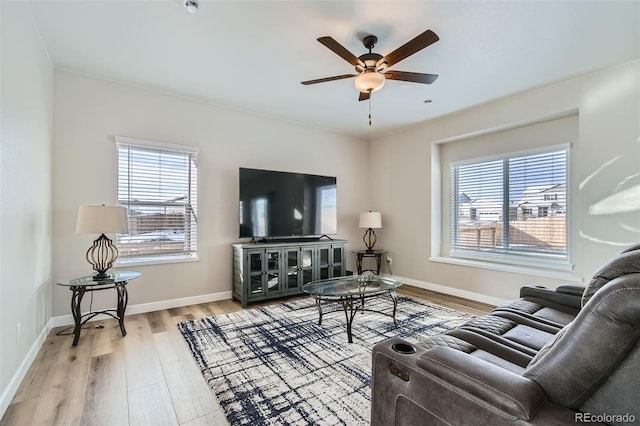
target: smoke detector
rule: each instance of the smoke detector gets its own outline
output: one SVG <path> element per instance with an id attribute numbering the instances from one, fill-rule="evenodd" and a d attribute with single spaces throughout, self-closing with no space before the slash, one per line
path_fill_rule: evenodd
<path id="1" fill-rule="evenodd" d="M 184 3 L 183 3 L 185 7 L 189 13 L 196 14 L 198 11 L 199 5 L 197 1 L 195 0 L 184 0 Z"/>

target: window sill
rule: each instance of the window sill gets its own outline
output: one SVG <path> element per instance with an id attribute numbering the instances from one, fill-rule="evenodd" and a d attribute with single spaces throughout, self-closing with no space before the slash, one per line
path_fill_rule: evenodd
<path id="1" fill-rule="evenodd" d="M 199 261 L 199 257 L 196 255 L 186 255 L 184 256 L 155 256 L 132 258 L 118 258 L 118 259 L 115 265 L 116 268 L 122 268 L 130 266 L 141 266 L 150 265 L 167 264 L 176 263 L 195 262 Z"/>
<path id="2" fill-rule="evenodd" d="M 430 257 L 429 261 L 456 265 L 461 266 L 472 267 L 492 270 L 506 272 L 563 280 L 574 282 L 583 282 L 583 278 L 572 271 L 565 271 L 554 269 L 546 268 L 539 266 L 531 267 L 520 265 L 484 261 L 450 257 Z"/>

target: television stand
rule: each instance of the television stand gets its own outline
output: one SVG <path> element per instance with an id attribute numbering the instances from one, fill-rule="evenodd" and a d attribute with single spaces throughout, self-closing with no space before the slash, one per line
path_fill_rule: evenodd
<path id="1" fill-rule="evenodd" d="M 317 237 L 304 237 L 307 241 L 302 241 L 298 238 L 271 240 L 264 242 L 233 244 L 233 298 L 240 301 L 244 308 L 250 303 L 287 296 L 303 294 L 302 286 L 308 282 L 346 275 L 346 240 L 321 240 Z"/>

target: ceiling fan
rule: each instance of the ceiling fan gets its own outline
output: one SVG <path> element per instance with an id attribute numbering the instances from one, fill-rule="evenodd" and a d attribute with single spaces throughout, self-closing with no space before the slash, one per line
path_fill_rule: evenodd
<path id="1" fill-rule="evenodd" d="M 362 41 L 364 46 L 369 52 L 357 57 L 330 36 L 319 37 L 317 40 L 356 68 L 357 74 L 347 74 L 300 82 L 304 85 L 308 85 L 343 79 L 355 77 L 355 87 L 360 92 L 359 101 L 370 99 L 371 93 L 381 89 L 387 79 L 426 84 L 431 84 L 437 79 L 438 75 L 393 70 L 383 71 L 439 40 L 438 36 L 432 30 L 427 30 L 416 37 L 385 56 L 371 52 L 378 40 L 376 36 L 372 35 L 366 36 Z"/>

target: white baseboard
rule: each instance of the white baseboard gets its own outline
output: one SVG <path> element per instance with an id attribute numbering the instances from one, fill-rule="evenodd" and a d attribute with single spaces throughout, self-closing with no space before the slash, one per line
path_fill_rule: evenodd
<path id="1" fill-rule="evenodd" d="M 406 284 L 420 288 L 467 299 L 496 306 L 500 305 L 506 302 L 507 300 L 486 295 L 441 285 L 431 283 L 408 278 L 400 277 Z"/>
<path id="2" fill-rule="evenodd" d="M 19 367 L 11 379 L 9 383 L 0 397 L 0 418 L 3 416 L 10 404 L 12 399 L 17 391 L 19 386 L 22 382 L 28 371 L 31 365 L 45 341 L 51 329 L 51 321 L 41 331 L 33 343 Z"/>
<path id="3" fill-rule="evenodd" d="M 232 291 L 215 293 L 197 296 L 168 300 L 127 306 L 126 311 L 126 315 L 138 314 L 143 313 L 192 305 L 230 299 L 232 298 Z M 73 316 L 71 314 L 51 318 L 52 327 L 68 326 L 74 324 Z M 106 318 L 104 315 L 97 315 L 92 321 L 98 320 Z"/>

